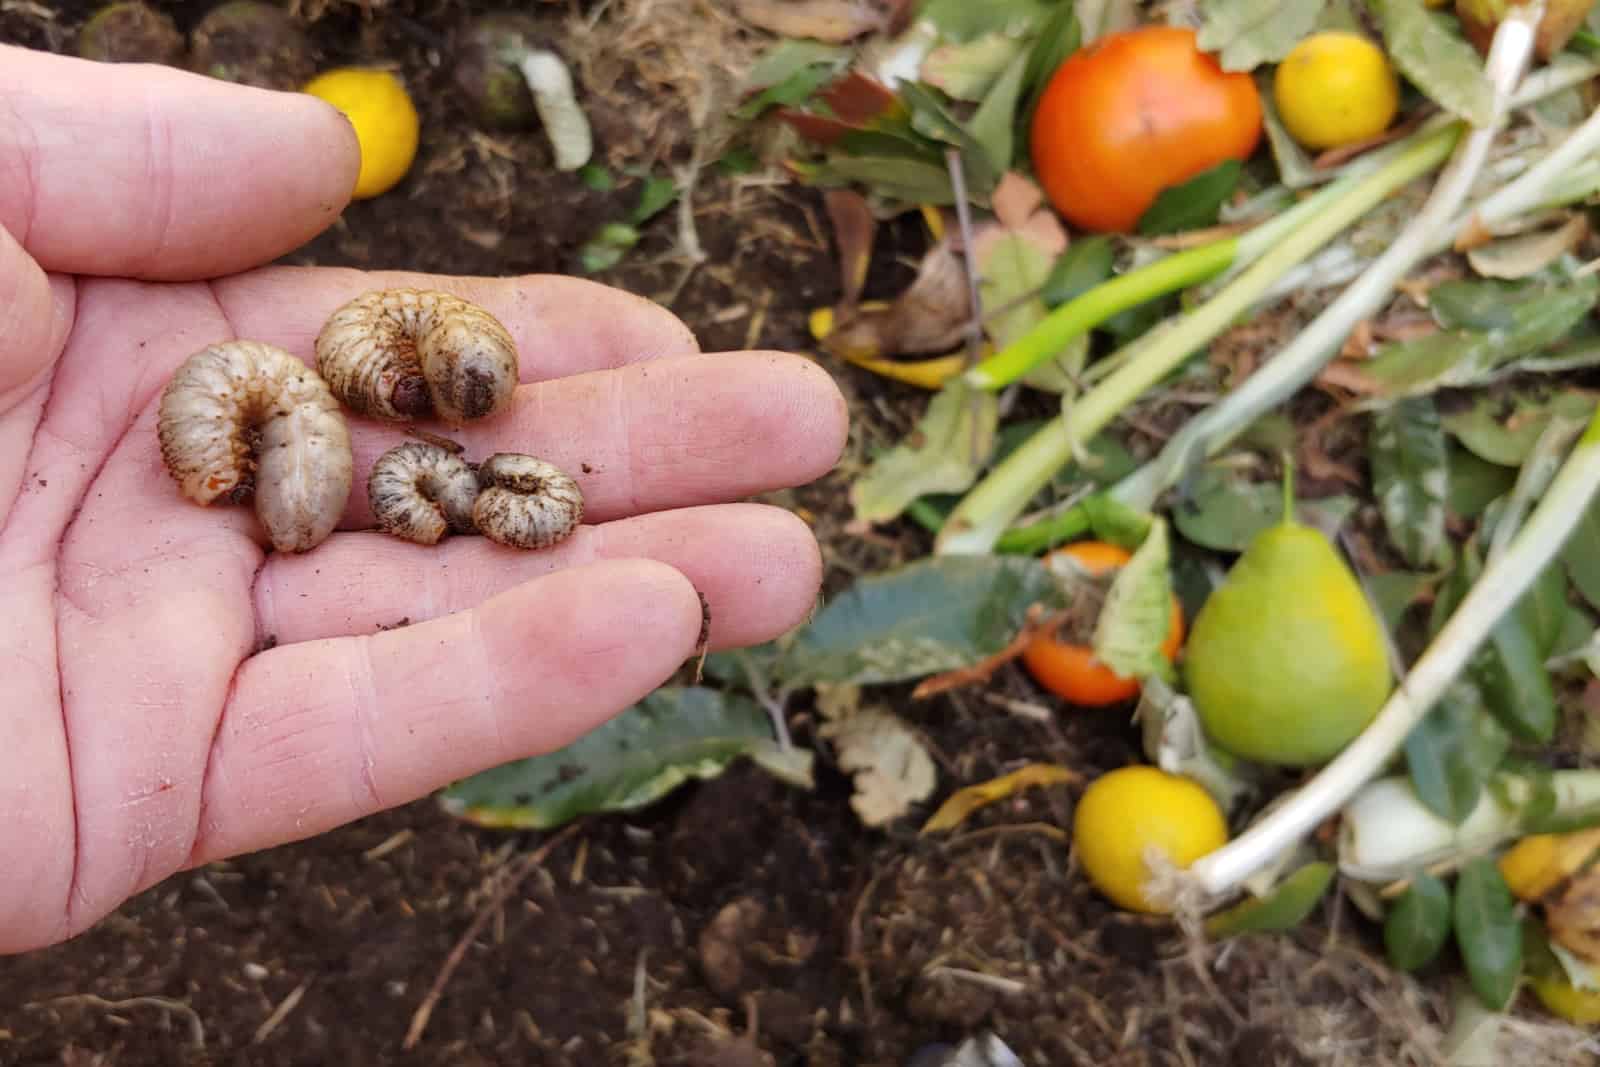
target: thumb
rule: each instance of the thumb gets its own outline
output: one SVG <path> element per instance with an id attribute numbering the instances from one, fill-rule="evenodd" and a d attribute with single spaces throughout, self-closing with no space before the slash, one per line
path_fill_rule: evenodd
<path id="1" fill-rule="evenodd" d="M 0 416 L 6 413 L 27 394 L 64 348 L 72 317 L 71 283 L 63 278 L 58 287 L 4 227 L 0 225 Z"/>

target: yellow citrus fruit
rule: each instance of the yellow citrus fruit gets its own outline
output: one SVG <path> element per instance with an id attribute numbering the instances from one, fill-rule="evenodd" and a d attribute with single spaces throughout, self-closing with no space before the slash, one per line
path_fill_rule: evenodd
<path id="1" fill-rule="evenodd" d="M 1600 826 L 1577 831 L 1528 835 L 1520 840 L 1503 854 L 1499 861 L 1499 869 L 1508 887 L 1518 899 L 1529 902 L 1541 900 L 1566 880 L 1589 870 L 1600 856 Z"/>
<path id="2" fill-rule="evenodd" d="M 1090 784 L 1079 803 L 1074 816 L 1073 844 L 1086 875 L 1097 889 L 1118 906 L 1131 911 L 1158 913 L 1167 910 L 1145 894 L 1151 872 L 1146 856 L 1152 848 L 1181 870 L 1226 843 L 1229 835 L 1224 815 L 1212 796 L 1194 780 L 1145 765 L 1131 765 L 1104 774 Z"/>
<path id="3" fill-rule="evenodd" d="M 374 69 L 347 67 L 324 72 L 306 84 L 302 90 L 333 105 L 352 122 L 360 145 L 361 161 L 357 182 L 352 195 L 356 200 L 376 197 L 394 187 L 408 171 L 415 157 L 419 142 L 420 118 L 402 82 L 390 72 Z"/>
<path id="4" fill-rule="evenodd" d="M 1311 149 L 1327 149 L 1372 138 L 1388 128 L 1399 106 L 1399 80 L 1383 49 L 1365 35 L 1343 31 L 1323 31 L 1301 40 L 1278 65 L 1274 74 L 1274 101 L 1284 126 L 1297 141 Z"/>

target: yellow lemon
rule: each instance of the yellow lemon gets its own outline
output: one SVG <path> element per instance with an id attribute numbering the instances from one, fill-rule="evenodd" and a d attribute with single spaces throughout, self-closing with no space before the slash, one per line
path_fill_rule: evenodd
<path id="1" fill-rule="evenodd" d="M 1088 786 L 1074 815 L 1073 844 L 1080 862 L 1091 883 L 1112 902 L 1129 911 L 1161 913 L 1167 909 L 1147 896 L 1146 889 L 1151 873 L 1147 857 L 1152 849 L 1181 870 L 1227 842 L 1228 832 L 1224 814 L 1210 794 L 1193 780 L 1147 765 L 1131 765 L 1103 774 Z"/>
<path id="2" fill-rule="evenodd" d="M 1278 65 L 1274 74 L 1274 99 L 1280 118 L 1291 136 L 1308 148 L 1321 150 L 1373 138 L 1387 129 L 1399 106 L 1399 80 L 1383 49 L 1363 34 L 1341 31 L 1325 31 L 1309 36 L 1297 44 Z"/>
<path id="3" fill-rule="evenodd" d="M 375 197 L 394 187 L 409 170 L 418 149 L 420 126 L 418 113 L 401 81 L 390 72 L 374 69 L 346 67 L 329 71 L 314 77 L 302 90 L 333 105 L 352 122 L 360 145 L 361 161 L 357 182 L 352 195 L 356 200 Z"/>

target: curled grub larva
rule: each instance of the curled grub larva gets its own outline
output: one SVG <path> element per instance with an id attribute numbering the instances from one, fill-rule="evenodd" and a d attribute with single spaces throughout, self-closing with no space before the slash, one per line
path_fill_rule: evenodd
<path id="1" fill-rule="evenodd" d="M 365 293 L 336 310 L 319 333 L 315 346 L 319 370 L 337 397 L 351 409 L 375 417 L 396 421 L 432 416 L 454 424 L 498 413 L 510 403 L 518 378 L 518 358 L 514 342 L 502 323 L 483 308 L 453 295 L 430 290 L 394 289 Z"/>
<path id="2" fill-rule="evenodd" d="M 367 480 L 369 497 L 378 529 L 420 544 L 433 545 L 448 533 L 475 533 L 473 507 L 480 491 L 476 470 L 457 453 L 428 442 L 418 441 L 404 443 L 387 450 L 374 465 Z"/>
<path id="3" fill-rule="evenodd" d="M 210 345 L 189 357 L 176 371 L 162 394 L 158 416 L 158 435 L 164 463 L 186 498 L 207 506 L 218 499 L 239 504 L 251 499 L 274 547 L 281 552 L 302 552 L 316 546 L 332 532 L 345 509 L 354 473 L 350 437 L 335 397 L 317 372 L 281 348 L 259 342 L 238 340 Z"/>
<path id="4" fill-rule="evenodd" d="M 569 536 L 582 520 L 583 498 L 577 483 L 554 465 L 524 454 L 496 453 L 475 467 L 454 450 L 426 440 L 399 444 L 381 455 L 368 478 L 369 498 L 379 530 L 422 544 L 433 545 L 448 533 L 479 533 L 503 545 L 533 549 L 548 547 Z"/>
<path id="5" fill-rule="evenodd" d="M 497 542 L 516 547 L 537 549 L 549 546 L 569 536 L 582 520 L 583 497 L 575 480 L 550 463 L 525 455 L 513 453 L 496 453 L 479 464 L 478 475 L 482 489 L 473 508 L 474 521 L 481 533 Z"/>

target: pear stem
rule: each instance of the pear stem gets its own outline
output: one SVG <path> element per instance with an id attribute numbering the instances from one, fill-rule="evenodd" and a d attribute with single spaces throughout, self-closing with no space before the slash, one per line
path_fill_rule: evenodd
<path id="1" fill-rule="evenodd" d="M 1283 467 L 1283 510 L 1282 521 L 1286 526 L 1295 523 L 1295 467 L 1293 455 L 1290 451 L 1284 450 L 1282 457 Z"/>

